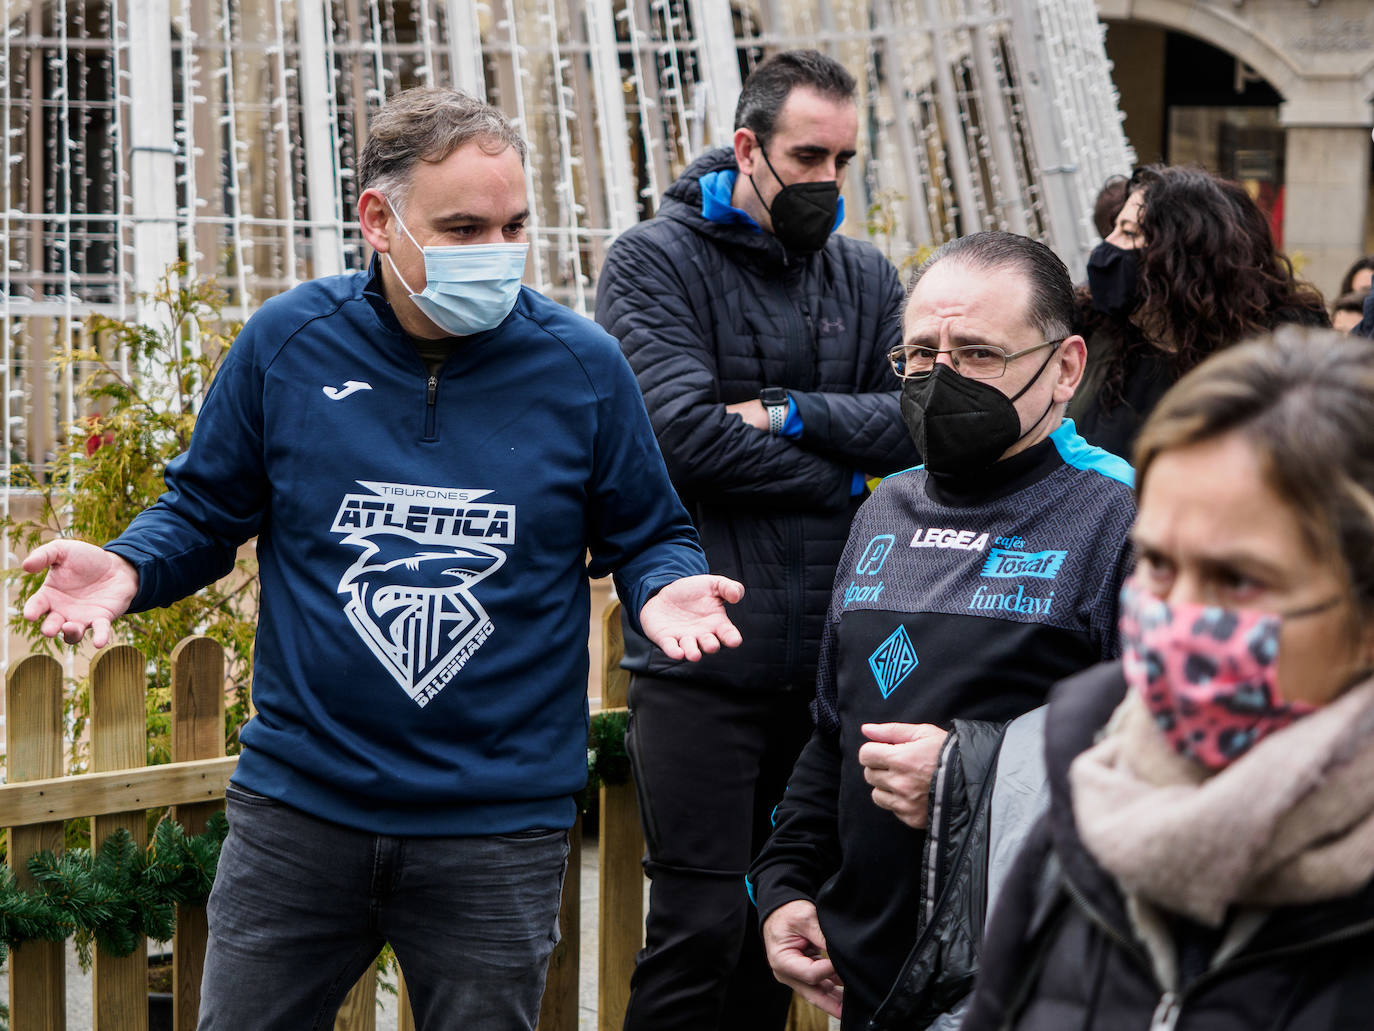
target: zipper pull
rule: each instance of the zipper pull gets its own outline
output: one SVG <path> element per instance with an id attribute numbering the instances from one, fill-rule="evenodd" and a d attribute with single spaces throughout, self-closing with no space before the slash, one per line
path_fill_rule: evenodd
<path id="1" fill-rule="evenodd" d="M 1176 993 L 1166 992 L 1161 998 L 1151 1020 L 1149 1031 L 1173 1031 L 1178 1021 L 1181 1011 L 1181 1001 Z"/>
<path id="2" fill-rule="evenodd" d="M 426 398 L 427 404 L 433 406 L 436 402 L 438 381 L 437 376 L 432 375 L 428 378 Z"/>

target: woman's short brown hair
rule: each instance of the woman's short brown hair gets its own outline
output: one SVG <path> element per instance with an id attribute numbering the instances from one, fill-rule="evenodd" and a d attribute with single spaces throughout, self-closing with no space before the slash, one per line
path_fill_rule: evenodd
<path id="1" fill-rule="evenodd" d="M 1368 341 L 1354 340 L 1332 331 L 1289 325 L 1213 356 L 1183 377 L 1160 401 L 1143 427 L 1136 444 L 1137 491 L 1143 492 L 1153 462 L 1164 452 L 1234 432 L 1242 434 L 1256 450 L 1270 487 L 1289 503 L 1313 552 L 1343 569 L 1359 620 L 1374 619 L 1374 349 Z"/>

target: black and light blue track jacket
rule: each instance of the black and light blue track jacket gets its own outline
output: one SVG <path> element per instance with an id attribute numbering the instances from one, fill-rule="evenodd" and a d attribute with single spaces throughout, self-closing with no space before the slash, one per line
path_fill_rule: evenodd
<path id="1" fill-rule="evenodd" d="M 1005 722 L 1043 703 L 1054 682 L 1117 654 L 1117 597 L 1132 554 L 1127 535 L 1135 513 L 1131 469 L 1123 460 L 1087 444 L 1066 419 L 1049 438 L 975 476 L 935 477 L 922 467 L 886 478 L 858 512 L 838 569 L 820 653 L 814 735 L 799 759 L 775 816 L 775 831 L 749 873 L 761 918 L 793 899 L 813 899 L 835 968 L 845 985 L 844 1029 L 862 1028 L 886 995 L 916 939 L 924 836 L 875 804 L 857 757 L 864 723 L 927 723 L 949 728 L 954 719 Z"/>

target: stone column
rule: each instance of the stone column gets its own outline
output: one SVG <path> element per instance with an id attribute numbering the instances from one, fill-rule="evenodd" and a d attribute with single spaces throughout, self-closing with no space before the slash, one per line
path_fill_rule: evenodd
<path id="1" fill-rule="evenodd" d="M 1333 299 L 1346 268 L 1364 252 L 1369 185 L 1371 139 L 1369 126 L 1298 125 L 1284 119 L 1287 128 L 1284 215 L 1284 251 L 1302 261 L 1301 275 L 1320 289 L 1329 301 Z"/>

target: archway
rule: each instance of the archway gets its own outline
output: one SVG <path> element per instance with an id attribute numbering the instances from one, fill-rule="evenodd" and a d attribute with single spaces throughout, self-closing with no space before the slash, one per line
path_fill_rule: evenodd
<path id="1" fill-rule="evenodd" d="M 1292 101 L 1303 91 L 1302 70 L 1295 61 L 1272 41 L 1260 34 L 1235 12 L 1186 0 L 1096 0 L 1100 18 L 1109 24 L 1116 21 L 1174 31 L 1192 37 L 1241 61 L 1272 86 L 1285 100 Z"/>
<path id="2" fill-rule="evenodd" d="M 1274 219 L 1284 246 L 1314 284 L 1332 293 L 1352 259 L 1374 248 L 1374 199 L 1369 192 L 1374 161 L 1368 128 L 1373 122 L 1374 65 L 1364 41 L 1370 30 L 1362 10 L 1350 18 L 1351 5 L 1335 0 L 1328 9 L 1258 0 L 1243 5 L 1201 4 L 1183 0 L 1096 0 L 1099 13 L 1109 26 L 1107 41 L 1127 117 L 1126 130 L 1142 159 L 1199 160 L 1225 174 L 1254 182 L 1273 178 L 1282 188 L 1272 191 L 1278 206 Z M 1198 80 L 1221 69 L 1231 80 L 1227 96 L 1180 96 L 1178 81 L 1166 84 L 1167 50 L 1192 49 L 1186 72 Z M 1207 154 L 1177 146 L 1179 128 L 1172 108 L 1203 108 L 1193 136 L 1212 136 Z M 1223 143 L 1215 138 L 1224 130 L 1231 138 Z"/>
<path id="3" fill-rule="evenodd" d="M 1195 37 L 1180 32 L 1132 23 L 1108 22 L 1107 47 L 1126 120 L 1124 127 L 1141 163 L 1198 164 L 1220 175 L 1243 182 L 1269 217 L 1277 239 L 1282 246 L 1285 172 L 1285 132 L 1278 115 L 1284 98 L 1273 85 L 1233 55 Z"/>

